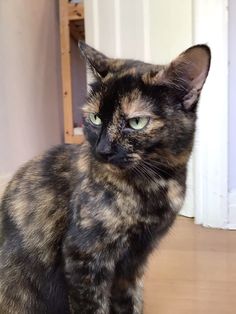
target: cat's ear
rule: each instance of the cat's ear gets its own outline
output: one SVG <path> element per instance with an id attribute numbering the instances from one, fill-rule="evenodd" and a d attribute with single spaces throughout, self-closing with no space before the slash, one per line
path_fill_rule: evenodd
<path id="1" fill-rule="evenodd" d="M 211 53 L 209 47 L 205 45 L 197 45 L 188 49 L 180 55 L 167 67 L 166 72 L 168 79 L 172 80 L 175 84 L 186 87 L 186 93 L 183 99 L 183 104 L 186 109 L 192 108 L 190 107 L 197 102 L 201 91 L 207 77 L 209 71 L 211 58 Z"/>
<path id="2" fill-rule="evenodd" d="M 108 73 L 110 70 L 110 64 L 112 59 L 109 58 L 103 54 L 82 41 L 79 42 L 79 47 L 82 54 L 85 58 L 89 66 L 96 78 L 101 79 L 105 77 Z"/>
<path id="3" fill-rule="evenodd" d="M 208 74 L 210 66 L 211 56 L 210 48 L 206 45 L 197 45 L 188 49 L 181 54 L 167 66 L 161 71 L 156 74 L 158 75 L 152 75 L 152 79 L 154 84 L 168 84 L 172 85 L 181 91 L 181 95 L 183 95 L 182 103 L 185 109 L 191 109 L 193 105 L 197 103 L 199 96 Z"/>

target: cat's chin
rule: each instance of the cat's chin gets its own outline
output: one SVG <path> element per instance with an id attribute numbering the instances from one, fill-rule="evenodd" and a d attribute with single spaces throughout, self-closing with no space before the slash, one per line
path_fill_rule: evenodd
<path id="1" fill-rule="evenodd" d="M 108 163 L 106 165 L 105 163 L 105 168 L 109 171 L 116 174 L 120 173 L 125 172 L 126 168 L 124 167 L 123 167 L 116 165 Z"/>
<path id="2" fill-rule="evenodd" d="M 118 165 L 110 163 L 102 163 L 103 166 L 101 167 L 101 171 L 108 171 L 109 172 L 116 175 L 125 175 L 128 171 L 130 169 L 130 165 L 127 164 L 127 166 L 125 165 Z M 103 170 L 102 169 L 103 167 Z"/>
<path id="3" fill-rule="evenodd" d="M 110 164 L 106 164 L 106 166 L 107 170 L 108 170 L 113 173 L 117 173 L 121 171 L 121 170 L 123 170 L 118 167 L 114 165 Z"/>

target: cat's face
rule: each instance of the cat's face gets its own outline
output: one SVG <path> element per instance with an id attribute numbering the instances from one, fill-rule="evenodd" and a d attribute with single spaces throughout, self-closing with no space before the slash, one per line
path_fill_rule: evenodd
<path id="1" fill-rule="evenodd" d="M 81 49 L 91 65 L 96 77 L 96 81 L 91 87 L 91 92 L 87 102 L 83 109 L 84 113 L 84 132 L 87 139 L 90 144 L 92 153 L 97 160 L 103 163 L 107 163 L 124 170 L 135 169 L 139 171 L 139 167 L 144 167 L 152 169 L 167 167 L 174 167 L 186 164 L 192 148 L 196 116 L 196 107 L 202 87 L 204 83 L 209 69 L 210 59 L 209 49 L 205 46 L 196 46 L 188 50 L 166 67 L 152 65 L 130 60 L 120 60 L 110 59 L 83 43 Z"/>

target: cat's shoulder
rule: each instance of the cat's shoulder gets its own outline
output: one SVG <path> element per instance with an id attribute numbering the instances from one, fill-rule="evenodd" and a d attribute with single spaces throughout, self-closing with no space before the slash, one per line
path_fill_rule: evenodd
<path id="1" fill-rule="evenodd" d="M 17 194 L 21 194 L 41 188 L 47 188 L 55 189 L 57 186 L 57 189 L 65 187 L 72 178 L 72 174 L 76 168 L 75 165 L 80 153 L 80 146 L 71 144 L 61 144 L 53 147 L 41 154 L 33 158 L 22 165 L 15 173 L 9 182 L 2 199 L 12 197 L 12 196 L 16 197 Z"/>

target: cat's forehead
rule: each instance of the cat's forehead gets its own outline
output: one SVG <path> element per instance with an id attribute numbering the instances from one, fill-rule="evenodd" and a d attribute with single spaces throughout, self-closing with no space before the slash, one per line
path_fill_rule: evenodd
<path id="1" fill-rule="evenodd" d="M 120 107 L 122 112 L 127 118 L 131 118 L 139 116 L 145 116 L 149 115 L 152 107 L 152 104 L 150 100 L 143 96 L 139 90 L 135 89 L 130 93 L 121 98 L 120 103 Z"/>
<path id="2" fill-rule="evenodd" d="M 103 100 L 103 96 L 100 92 L 96 93 L 91 97 L 83 108 L 83 111 L 89 113 L 100 113 L 110 111 L 118 113 L 118 112 L 123 115 L 127 118 L 130 118 L 140 116 L 146 116 L 150 115 L 152 105 L 150 101 L 147 97 L 143 96 L 140 90 L 137 88 L 127 92 L 123 95 L 118 94 L 115 96 L 119 99 L 113 99 L 113 101 L 105 102 Z"/>

